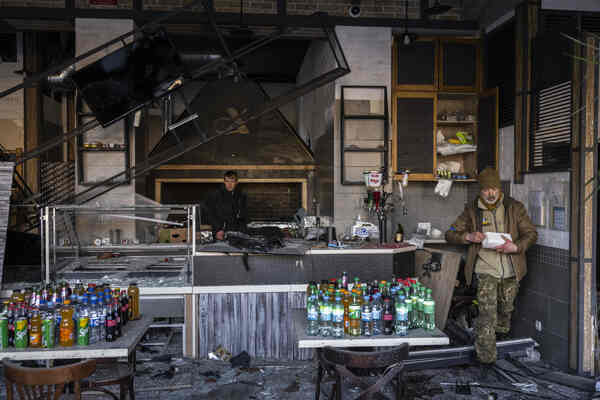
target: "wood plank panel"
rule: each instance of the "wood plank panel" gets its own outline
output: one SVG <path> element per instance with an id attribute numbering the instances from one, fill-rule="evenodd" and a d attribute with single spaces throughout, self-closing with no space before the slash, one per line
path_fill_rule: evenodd
<path id="1" fill-rule="evenodd" d="M 295 331 L 295 326 L 292 315 L 292 310 L 298 308 L 305 308 L 306 301 L 304 292 L 275 292 L 271 293 L 229 293 L 201 294 L 197 296 L 198 306 L 198 358 L 204 358 L 220 344 L 234 355 L 246 350 L 252 357 L 271 359 L 289 360 L 294 359 L 311 359 L 314 352 L 310 349 L 298 349 Z"/>
<path id="2" fill-rule="evenodd" d="M 436 326 L 442 330 L 445 326 L 455 285 L 462 255 L 461 253 L 428 248 L 431 253 L 442 253 L 442 263 L 441 270 L 437 272 L 433 272 L 428 276 L 424 276 L 423 264 L 431 259 L 431 254 L 420 251 L 415 254 L 416 262 L 415 270 L 420 282 L 421 282 L 427 287 L 432 289 L 432 296 L 435 302 L 435 316 Z"/>

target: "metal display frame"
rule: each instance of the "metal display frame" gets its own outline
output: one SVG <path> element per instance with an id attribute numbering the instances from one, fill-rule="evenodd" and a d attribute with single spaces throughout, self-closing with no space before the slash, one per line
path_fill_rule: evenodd
<path id="1" fill-rule="evenodd" d="M 184 272 L 186 276 L 186 284 L 192 284 L 194 267 L 193 262 L 196 249 L 196 230 L 200 216 L 199 205 L 191 204 L 184 205 L 137 206 L 125 207 L 96 207 L 72 205 L 65 205 L 47 206 L 40 210 L 42 253 L 41 275 L 44 282 L 49 283 L 57 270 L 58 261 L 57 250 L 74 251 L 75 261 L 84 255 L 117 251 L 124 255 L 136 256 L 145 251 L 151 251 L 168 256 L 182 256 L 180 252 L 185 249 L 186 267 Z M 112 244 L 105 246 L 82 246 L 78 238 L 68 247 L 59 246 L 57 242 L 57 213 L 67 213 L 75 213 L 79 216 L 85 215 L 90 216 L 99 216 L 104 213 L 119 214 L 154 213 L 166 212 L 171 214 L 186 215 L 184 224 L 187 231 L 187 241 L 175 244 L 136 244 L 126 245 Z M 140 216 L 127 219 L 140 220 Z"/>

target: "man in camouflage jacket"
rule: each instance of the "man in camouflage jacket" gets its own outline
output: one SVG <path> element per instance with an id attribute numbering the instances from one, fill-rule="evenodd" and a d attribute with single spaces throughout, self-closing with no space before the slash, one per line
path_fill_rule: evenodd
<path id="1" fill-rule="evenodd" d="M 537 241 L 537 232 L 522 203 L 503 194 L 497 169 L 485 168 L 478 177 L 481 188 L 480 194 L 473 204 L 469 204 L 445 234 L 446 240 L 451 243 L 469 245 L 465 270 L 466 284 L 471 285 L 473 272 L 477 277 L 477 299 L 479 307 L 479 315 L 475 324 L 475 347 L 478 359 L 481 363 L 490 364 L 496 362 L 496 339 L 506 336 L 510 330 L 511 316 L 520 281 L 525 275 L 527 271 L 525 251 Z M 493 249 L 484 249 L 481 244 L 487 232 L 498 232 L 510 234 L 512 240 L 504 237 L 505 243 Z"/>

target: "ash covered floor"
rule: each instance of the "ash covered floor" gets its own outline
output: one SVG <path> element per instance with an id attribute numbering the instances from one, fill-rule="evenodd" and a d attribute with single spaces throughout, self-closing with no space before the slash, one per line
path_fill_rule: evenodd
<path id="1" fill-rule="evenodd" d="M 138 362 L 135 382 L 136 400 L 202 400 L 207 399 L 246 400 L 287 399 L 291 400 L 314 399 L 317 370 L 315 361 L 277 361 L 251 359 L 249 368 L 232 368 L 231 363 L 218 360 L 194 360 L 182 358 L 181 333 L 174 333 L 169 339 L 169 329 L 152 329 L 144 339 L 144 343 L 163 343 L 169 341 L 169 346 L 138 346 L 137 355 Z M 497 364 L 498 368 L 505 371 L 520 384 L 534 384 L 527 386 L 514 384 L 500 373 L 492 371 L 482 372 L 478 367 L 468 366 L 424 370 L 406 373 L 407 399 L 439 400 L 444 399 L 591 399 L 593 394 L 570 387 L 542 380 L 502 359 Z M 326 376 L 322 385 L 321 399 L 327 399 L 334 380 Z M 541 361 L 524 363 L 539 373 L 553 369 Z M 342 399 L 355 399 L 359 392 L 345 388 Z M 384 392 L 393 399 L 393 390 L 389 385 Z M 83 398 L 108 398 L 105 396 L 95 396 L 90 393 Z M 6 399 L 6 391 L 2 386 L 0 399 Z M 117 393 L 118 387 L 107 387 Z M 103 375 L 102 371 L 97 371 L 98 378 Z M 479 386 L 467 385 L 479 382 Z M 471 394 L 461 394 L 468 390 Z M 529 391 L 521 390 L 519 386 Z"/>

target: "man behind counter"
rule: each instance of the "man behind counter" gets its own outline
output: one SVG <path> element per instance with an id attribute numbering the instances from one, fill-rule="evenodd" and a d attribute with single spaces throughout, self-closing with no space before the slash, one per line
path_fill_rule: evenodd
<path id="1" fill-rule="evenodd" d="M 236 231 L 245 232 L 247 223 L 247 200 L 246 195 L 237 188 L 238 182 L 237 172 L 233 171 L 229 171 L 224 174 L 224 185 L 212 194 L 207 207 L 209 211 L 208 219 L 212 227 L 213 235 L 217 240 L 223 240 L 225 231 Z"/>
<path id="2" fill-rule="evenodd" d="M 471 284 L 473 271 L 477 278 L 477 299 L 479 306 L 479 315 L 475 325 L 475 347 L 478 361 L 487 366 L 497 361 L 496 339 L 505 339 L 509 333 L 512 313 L 520 282 L 527 272 L 525 251 L 537 241 L 537 233 L 522 203 L 502 193 L 498 170 L 486 167 L 477 178 L 481 186 L 480 194 L 473 204 L 468 204 L 463 212 L 446 233 L 446 240 L 451 243 L 469 245 L 465 271 L 466 284 Z M 511 234 L 512 241 L 504 236 L 504 243 L 494 249 L 488 249 L 481 247 L 487 231 Z"/>

